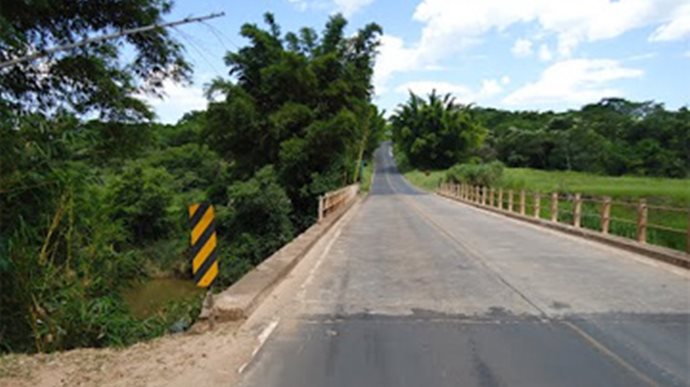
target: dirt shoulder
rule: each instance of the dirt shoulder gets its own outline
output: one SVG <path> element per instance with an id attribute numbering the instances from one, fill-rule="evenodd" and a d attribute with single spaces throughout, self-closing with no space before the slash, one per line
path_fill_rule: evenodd
<path id="1" fill-rule="evenodd" d="M 194 370 L 209 354 L 223 349 L 236 340 L 241 322 L 230 322 L 218 326 L 214 331 L 201 333 L 187 333 L 167 336 L 121 349 L 79 349 L 60 353 L 35 355 L 8 355 L 0 358 L 0 386 L 84 386 L 97 385 L 102 386 L 163 385 L 180 375 Z"/>

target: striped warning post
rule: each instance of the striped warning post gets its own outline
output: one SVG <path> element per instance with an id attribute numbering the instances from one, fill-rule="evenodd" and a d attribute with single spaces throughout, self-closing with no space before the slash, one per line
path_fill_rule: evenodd
<path id="1" fill-rule="evenodd" d="M 191 228 L 191 245 L 192 271 L 194 276 L 194 280 L 198 287 L 206 288 L 211 285 L 218 274 L 217 249 L 217 239 L 215 229 L 213 206 L 207 203 L 196 204 L 190 205 L 188 210 Z"/>

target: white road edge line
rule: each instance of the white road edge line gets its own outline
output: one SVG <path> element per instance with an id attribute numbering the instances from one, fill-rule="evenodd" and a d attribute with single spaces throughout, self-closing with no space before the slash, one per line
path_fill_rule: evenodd
<path id="1" fill-rule="evenodd" d="M 301 285 L 300 290 L 298 294 L 298 300 L 303 300 L 306 292 L 306 287 L 310 284 L 314 277 L 316 272 L 323 262 L 325 257 L 329 254 L 332 247 L 336 240 L 338 240 L 342 230 L 342 228 L 338 228 L 332 238 L 325 247 L 321 254 L 320 254 L 316 263 L 311 268 L 307 277 Z"/>
<path id="2" fill-rule="evenodd" d="M 258 344 L 253 351 L 251 357 L 248 361 L 238 368 L 238 373 L 241 374 L 253 360 L 258 353 L 264 345 L 269 337 L 275 330 L 279 323 L 280 319 L 278 318 L 269 323 L 262 331 L 257 337 Z"/>

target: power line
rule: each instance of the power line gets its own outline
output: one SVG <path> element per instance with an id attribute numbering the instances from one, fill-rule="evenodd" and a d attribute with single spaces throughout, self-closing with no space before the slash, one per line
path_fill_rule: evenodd
<path id="1" fill-rule="evenodd" d="M 81 40 L 81 41 L 42 50 L 35 53 L 0 63 L 0 69 L 24 62 L 33 60 L 60 51 L 64 51 L 88 44 L 112 39 L 128 35 L 145 32 L 158 28 L 174 27 L 175 26 L 195 22 L 202 22 L 209 19 L 220 17 L 225 15 L 224 11 L 219 13 L 213 13 L 205 16 L 197 17 L 188 17 L 184 19 L 166 23 L 158 23 L 146 26 L 123 30 L 118 32 Z"/>
<path id="2" fill-rule="evenodd" d="M 192 40 L 196 40 L 191 35 L 187 34 L 176 28 L 172 29 L 179 34 L 181 38 L 189 43 L 189 46 L 193 48 L 206 63 L 216 75 L 222 78 L 221 74 L 204 53 L 204 50 L 200 43 L 196 43 Z"/>

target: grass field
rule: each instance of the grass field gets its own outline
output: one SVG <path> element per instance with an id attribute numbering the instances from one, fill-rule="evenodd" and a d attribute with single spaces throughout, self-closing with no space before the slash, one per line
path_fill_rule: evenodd
<path id="1" fill-rule="evenodd" d="M 634 205 L 626 206 L 626 202 L 635 203 L 641 198 L 646 198 L 651 205 L 648 211 L 648 242 L 682 251 L 686 249 L 686 232 L 688 225 L 688 209 L 690 205 L 690 179 L 677 179 L 634 177 L 609 177 L 577 172 L 547 171 L 519 168 L 507 168 L 496 186 L 517 192 L 522 189 L 531 192 L 541 192 L 540 218 L 550 219 L 550 211 L 549 192 L 558 192 L 562 194 L 580 193 L 585 197 L 611 196 L 614 202 L 611 211 L 611 233 L 629 238 L 635 238 L 636 232 L 637 211 Z M 422 172 L 417 170 L 405 171 L 405 177 L 413 184 L 428 191 L 433 191 L 445 176 L 445 171 L 436 171 Z M 600 203 L 585 201 L 582 208 L 582 227 L 597 230 L 600 226 Z M 572 223 L 572 202 L 564 200 L 559 203 L 559 222 Z M 534 195 L 528 194 L 526 200 L 527 213 L 532 214 L 534 210 Z M 669 211 L 653 207 L 655 205 L 670 206 L 687 210 Z M 663 230 L 663 227 L 673 228 L 680 231 Z M 504 208 L 508 205 L 505 199 Z"/>
<path id="2" fill-rule="evenodd" d="M 634 199 L 641 198 L 656 199 L 664 203 L 682 206 L 690 206 L 690 179 L 649 178 L 645 177 L 618 177 L 602 176 L 577 172 L 548 171 L 520 168 L 507 168 L 497 186 L 515 190 L 524 189 L 531 191 L 573 193 L 579 192 L 584 195 L 601 196 L 609 196 L 620 199 Z M 445 176 L 445 171 L 431 171 L 427 174 L 417 170 L 405 172 L 405 177 L 412 183 L 426 190 L 434 190 Z"/>

